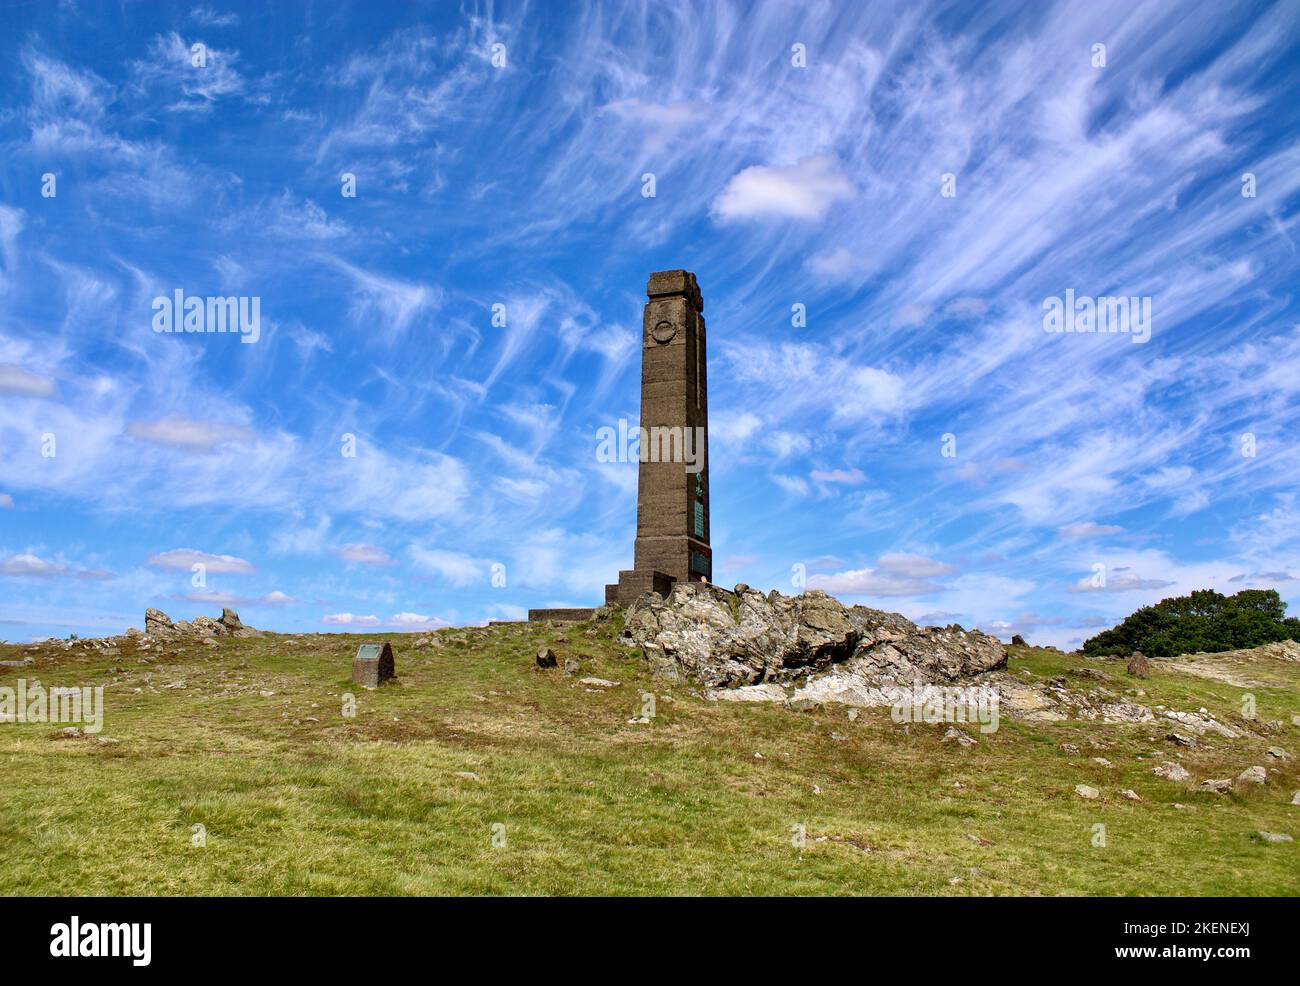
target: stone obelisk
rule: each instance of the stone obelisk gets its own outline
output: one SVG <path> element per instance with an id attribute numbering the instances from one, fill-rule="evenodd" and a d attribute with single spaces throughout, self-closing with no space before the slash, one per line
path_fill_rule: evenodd
<path id="1" fill-rule="evenodd" d="M 633 569 L 620 572 L 618 583 L 606 586 L 606 601 L 626 606 L 644 591 L 658 591 L 666 595 L 675 581 L 710 581 L 712 576 L 710 539 L 706 336 L 702 297 L 694 274 L 684 270 L 654 272 L 649 279 L 643 317 L 638 506 Z"/>

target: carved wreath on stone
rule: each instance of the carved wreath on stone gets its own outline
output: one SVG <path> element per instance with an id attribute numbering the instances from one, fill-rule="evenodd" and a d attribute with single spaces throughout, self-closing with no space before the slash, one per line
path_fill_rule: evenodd
<path id="1" fill-rule="evenodd" d="M 676 331 L 676 326 L 670 321 L 664 320 L 659 322 L 652 328 L 651 334 L 657 343 L 664 344 L 670 342 L 675 335 Z"/>

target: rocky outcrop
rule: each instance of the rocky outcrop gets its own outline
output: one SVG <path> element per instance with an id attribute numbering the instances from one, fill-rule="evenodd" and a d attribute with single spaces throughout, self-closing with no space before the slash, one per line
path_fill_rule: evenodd
<path id="1" fill-rule="evenodd" d="M 766 595 L 744 585 L 735 594 L 704 583 L 676 583 L 667 599 L 651 592 L 642 596 L 627 610 L 624 637 L 640 646 L 654 674 L 671 679 L 689 677 L 711 688 L 731 688 L 767 684 L 838 682 L 832 692 L 856 688 L 869 690 L 884 685 L 953 683 L 1006 665 L 1005 647 L 994 637 L 957 626 L 920 628 L 901 615 L 859 606 L 847 607 L 818 589 L 791 598 L 774 591 Z M 840 700 L 828 693 L 824 700 Z"/>
<path id="2" fill-rule="evenodd" d="M 261 631 L 245 626 L 236 612 L 228 608 L 223 608 L 222 616 L 218 619 L 205 616 L 196 617 L 193 621 L 173 622 L 167 614 L 155 608 L 147 608 L 145 615 L 145 634 L 148 638 L 165 641 L 199 640 L 217 637 L 261 637 Z"/>

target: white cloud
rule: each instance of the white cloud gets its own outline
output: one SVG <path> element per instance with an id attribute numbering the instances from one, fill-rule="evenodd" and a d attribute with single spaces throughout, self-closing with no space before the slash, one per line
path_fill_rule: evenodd
<path id="1" fill-rule="evenodd" d="M 762 419 L 750 412 L 729 412 L 723 411 L 712 415 L 709 424 L 709 435 L 711 440 L 740 443 L 752 436 L 762 425 Z"/>
<path id="2" fill-rule="evenodd" d="M 451 584 L 460 587 L 469 585 L 479 580 L 482 576 L 482 566 L 480 562 L 468 555 L 440 549 L 429 549 L 413 543 L 407 548 L 414 564 L 420 569 L 437 575 Z"/>
<path id="3" fill-rule="evenodd" d="M 390 343 L 401 338 L 420 316 L 436 308 L 442 302 L 443 292 L 439 289 L 362 269 L 338 258 L 329 258 L 331 262 L 350 277 L 356 290 L 352 311 L 354 320 L 376 336 Z"/>
<path id="4" fill-rule="evenodd" d="M 860 485 L 866 481 L 866 477 L 860 469 L 855 468 L 848 470 L 841 469 L 829 470 L 814 469 L 810 475 L 814 482 L 847 485 Z"/>
<path id="5" fill-rule="evenodd" d="M 378 626 L 380 622 L 378 617 L 374 615 L 355 615 L 349 612 L 325 615 L 322 619 L 322 623 L 330 625 L 341 625 L 370 627 Z"/>
<path id="6" fill-rule="evenodd" d="M 150 556 L 145 563 L 151 566 L 166 569 L 191 570 L 193 565 L 202 564 L 210 573 L 249 573 L 255 571 L 254 565 L 244 559 L 228 555 L 212 554 L 192 549 L 173 549 Z"/>
<path id="7" fill-rule="evenodd" d="M 225 606 L 271 606 L 286 605 L 299 601 L 278 589 L 262 596 L 250 597 L 221 592 L 193 592 L 181 597 L 188 601 L 208 603 Z"/>
<path id="8" fill-rule="evenodd" d="M 877 567 L 880 571 L 895 575 L 922 578 L 926 578 L 949 574 L 954 571 L 953 566 L 921 555 L 904 553 L 884 553 L 877 560 Z"/>
<path id="9" fill-rule="evenodd" d="M 438 617 L 411 612 L 400 612 L 389 617 L 384 623 L 389 626 L 407 629 L 432 628 L 450 625 L 446 621 Z"/>
<path id="10" fill-rule="evenodd" d="M 249 444 L 255 437 L 249 429 L 217 422 L 188 420 L 177 416 L 172 416 L 156 421 L 132 421 L 126 426 L 125 433 L 132 437 L 156 444 L 195 451 L 210 452 L 227 443 Z"/>
<path id="11" fill-rule="evenodd" d="M 1061 527 L 1058 532 L 1063 536 L 1070 538 L 1085 538 L 1105 536 L 1124 532 L 1124 528 L 1117 525 L 1102 525 L 1092 522 L 1082 522 Z"/>
<path id="12" fill-rule="evenodd" d="M 791 217 L 801 219 L 820 219 L 834 203 L 853 197 L 854 186 L 841 172 L 838 160 L 829 154 L 807 158 L 790 167 L 751 166 L 735 175 L 715 200 L 712 207 L 713 216 L 721 221 L 770 217 Z"/>
<path id="13" fill-rule="evenodd" d="M 112 573 L 106 571 L 81 569 L 59 562 L 47 561 L 32 553 L 20 553 L 0 561 L 0 575 L 15 577 L 60 578 L 71 578 L 83 581 L 101 581 L 113 578 Z"/>
<path id="14" fill-rule="evenodd" d="M 55 389 L 53 381 L 29 372 L 17 366 L 6 364 L 0 364 L 0 394 L 28 397 L 50 397 Z"/>
<path id="15" fill-rule="evenodd" d="M 788 431 L 778 430 L 769 434 L 766 439 L 767 446 L 777 459 L 782 459 L 807 452 L 811 447 L 811 441 L 806 435 Z"/>
<path id="16" fill-rule="evenodd" d="M 1133 572 L 1121 572 L 1108 575 L 1104 580 L 1096 580 L 1091 576 L 1086 576 L 1068 588 L 1071 593 L 1115 593 L 1161 589 L 1176 585 L 1173 581 L 1151 578 L 1144 578 Z"/>
<path id="17" fill-rule="evenodd" d="M 918 554 L 893 552 L 881 554 L 873 568 L 850 569 L 836 573 L 812 575 L 808 580 L 809 587 L 822 589 L 832 594 L 851 596 L 900 597 L 927 596 L 946 591 L 946 587 L 930 580 L 936 577 L 950 574 L 956 569 L 952 566 Z"/>
<path id="18" fill-rule="evenodd" d="M 807 482 L 801 477 L 783 474 L 772 474 L 771 479 L 789 495 L 800 498 L 807 497 L 810 493 L 810 488 Z"/>
<path id="19" fill-rule="evenodd" d="M 339 556 L 348 562 L 372 565 L 389 565 L 394 563 L 384 550 L 375 545 L 355 543 L 345 545 L 338 549 Z"/>
<path id="20" fill-rule="evenodd" d="M 212 5 L 198 5 L 190 11 L 191 20 L 208 27 L 233 27 L 239 24 L 239 17 L 236 13 L 230 12 L 223 13 L 216 10 Z"/>

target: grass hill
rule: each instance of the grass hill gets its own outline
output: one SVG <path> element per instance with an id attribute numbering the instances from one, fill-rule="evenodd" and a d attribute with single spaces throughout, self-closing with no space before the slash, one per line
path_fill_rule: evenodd
<path id="1" fill-rule="evenodd" d="M 638 653 L 617 642 L 619 619 L 605 623 L 520 625 L 441 631 L 422 647 L 408 635 L 284 635 L 159 644 L 144 652 L 122 637 L 110 652 L 59 643 L 0 646 L 0 660 L 33 662 L 0 669 L 0 687 L 37 679 L 48 686 L 104 685 L 105 727 L 97 736 L 65 737 L 59 724 L 0 722 L 0 894 L 78 894 L 1136 894 L 1213 895 L 1296 894 L 1300 852 L 1295 842 L 1267 842 L 1259 832 L 1300 835 L 1296 754 L 1300 751 L 1300 664 L 1283 654 L 1238 657 L 1221 667 L 1210 657 L 1158 663 L 1148 681 L 1125 677 L 1123 664 L 1032 648 L 1011 648 L 1009 672 L 1025 682 L 1081 687 L 1099 682 L 1154 706 L 1209 713 L 1242 734 L 1231 740 L 1215 733 L 1172 742 L 1173 723 L 1035 722 L 1003 716 L 999 730 L 966 747 L 944 741 L 945 725 L 895 725 L 886 709 L 812 708 L 709 701 L 688 684 L 667 688 L 650 682 Z M 398 680 L 374 692 L 350 685 L 350 663 L 359 643 L 388 639 L 395 644 Z M 1206 778 L 1233 778 L 1253 764 L 1267 767 L 1268 781 L 1219 794 L 1197 787 Z M 1163 762 L 1179 763 L 1192 777 L 1179 784 L 1152 773 Z M 537 671 L 533 657 L 542 645 L 555 648 L 561 668 Z M 356 717 L 341 715 L 345 692 L 357 695 Z M 644 693 L 655 694 L 655 714 L 643 723 Z M 1253 695 L 1258 717 L 1242 718 L 1245 695 Z M 619 683 L 611 688 L 580 683 L 588 675 Z M 1099 790 L 1097 801 L 1079 797 L 1079 783 Z M 565 674 L 565 658 L 581 662 L 581 672 Z M 1269 758 L 1268 747 L 1283 747 L 1289 759 Z M 193 846 L 198 824 L 207 846 Z"/>

